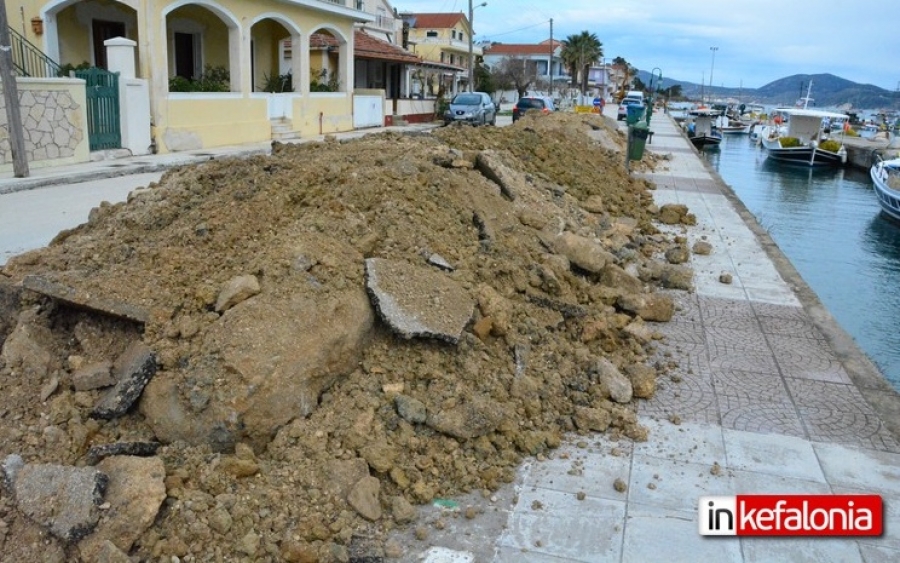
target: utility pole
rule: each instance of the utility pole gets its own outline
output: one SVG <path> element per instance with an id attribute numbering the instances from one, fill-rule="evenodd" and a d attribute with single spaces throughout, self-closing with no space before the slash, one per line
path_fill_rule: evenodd
<path id="1" fill-rule="evenodd" d="M 18 178 L 27 177 L 29 172 L 25 151 L 24 139 L 16 79 L 13 70 L 11 43 L 5 0 L 0 0 L 0 83 L 2 83 L 3 94 L 6 110 L 8 133 L 10 144 L 10 149 L 13 161 L 14 176 Z"/>
<path id="2" fill-rule="evenodd" d="M 548 95 L 552 98 L 553 90 L 553 81 L 552 66 L 554 54 L 553 31 L 553 20 L 552 17 L 549 21 L 550 25 L 550 55 L 548 61 L 548 68 L 549 90 Z"/>

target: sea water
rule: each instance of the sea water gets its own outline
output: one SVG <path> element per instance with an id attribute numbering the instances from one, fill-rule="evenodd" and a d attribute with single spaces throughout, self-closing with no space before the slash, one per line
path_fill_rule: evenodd
<path id="1" fill-rule="evenodd" d="M 774 240 L 843 329 L 850 334 L 896 389 L 900 390 L 900 244 L 900 225 L 883 216 L 876 201 L 868 171 L 854 168 L 822 169 L 776 163 L 766 159 L 766 153 L 745 135 L 726 135 L 719 148 L 702 153 Z"/>

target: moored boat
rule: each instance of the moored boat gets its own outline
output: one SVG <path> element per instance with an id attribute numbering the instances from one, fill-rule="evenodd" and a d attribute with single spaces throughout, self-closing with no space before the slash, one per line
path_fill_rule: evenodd
<path id="1" fill-rule="evenodd" d="M 714 119 L 720 115 L 719 111 L 706 108 L 696 108 L 688 112 L 689 120 L 687 127 L 687 131 L 688 137 L 694 146 L 699 149 L 711 147 L 718 147 L 722 140 L 722 134 L 714 124 Z"/>
<path id="2" fill-rule="evenodd" d="M 787 116 L 788 121 L 785 128 L 772 128 L 762 133 L 759 140 L 767 152 L 767 157 L 775 161 L 812 166 L 841 166 L 847 162 L 847 152 L 842 141 L 842 131 L 837 137 L 824 133 L 823 126 L 826 120 L 843 120 L 848 118 L 845 114 L 807 109 L 782 109 L 781 112 Z"/>
<path id="3" fill-rule="evenodd" d="M 896 221 L 900 221 L 900 157 L 889 160 L 881 160 L 872 166 L 870 170 L 870 175 L 872 179 L 877 200 L 883 212 Z"/>

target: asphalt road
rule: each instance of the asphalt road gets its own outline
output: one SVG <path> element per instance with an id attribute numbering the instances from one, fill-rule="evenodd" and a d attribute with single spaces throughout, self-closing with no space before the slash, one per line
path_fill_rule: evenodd
<path id="1" fill-rule="evenodd" d="M 4 264 L 13 256 L 47 245 L 59 231 L 71 228 L 87 221 L 90 210 L 104 201 L 112 203 L 124 201 L 132 190 L 158 180 L 163 173 L 146 173 L 73 184 L 65 184 L 0 195 L 0 265 Z"/>

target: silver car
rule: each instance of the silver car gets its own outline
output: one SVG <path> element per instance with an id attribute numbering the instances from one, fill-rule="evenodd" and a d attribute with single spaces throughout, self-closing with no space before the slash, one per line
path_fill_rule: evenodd
<path id="1" fill-rule="evenodd" d="M 451 101 L 448 108 L 444 114 L 445 125 L 455 122 L 465 122 L 474 125 L 495 125 L 497 110 L 495 105 L 488 94 L 483 92 L 458 93 Z"/>

